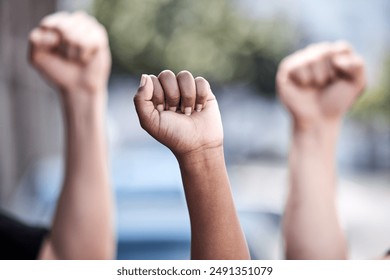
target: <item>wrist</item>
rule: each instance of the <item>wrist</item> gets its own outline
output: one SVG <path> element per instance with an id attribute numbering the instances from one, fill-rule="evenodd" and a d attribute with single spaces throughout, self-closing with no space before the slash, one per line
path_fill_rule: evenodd
<path id="1" fill-rule="evenodd" d="M 224 156 L 223 145 L 219 145 L 214 147 L 204 147 L 186 153 L 180 154 L 175 154 L 180 166 L 183 167 L 189 166 L 190 168 L 194 168 L 197 166 L 205 167 L 209 165 L 213 165 L 217 162 L 224 162 Z"/>
<path id="2" fill-rule="evenodd" d="M 224 194 L 229 194 L 229 185 L 228 178 L 224 156 L 223 147 L 221 146 L 191 152 L 177 157 L 183 181 L 184 188 L 186 192 L 186 196 L 188 197 L 196 194 L 196 196 L 203 195 L 210 196 L 210 190 L 213 190 L 214 195 L 216 190 L 223 190 Z M 219 196 L 214 198 L 217 200 L 223 197 Z"/>
<path id="3" fill-rule="evenodd" d="M 69 90 L 61 90 L 60 98 L 66 114 L 67 111 L 83 110 L 87 111 L 93 109 L 102 108 L 106 106 L 107 96 L 107 88 L 102 88 L 98 90 L 89 90 L 77 89 L 71 91 Z"/>
<path id="4" fill-rule="evenodd" d="M 105 89 L 98 92 L 74 91 L 70 92 L 66 91 L 62 91 L 60 95 L 61 102 L 63 109 L 64 116 L 66 123 L 71 124 L 78 127 L 94 127 L 93 123 L 102 123 L 104 119 L 106 107 L 107 94 Z"/>
<path id="5" fill-rule="evenodd" d="M 323 118 L 307 118 L 303 120 L 299 118 L 294 118 L 293 123 L 293 125 L 294 131 L 303 134 L 309 134 L 307 135 L 318 133 L 319 131 L 330 130 L 334 130 L 339 129 L 340 126 L 342 122 L 342 118 L 331 118 L 327 119 Z"/>
<path id="6" fill-rule="evenodd" d="M 308 148 L 312 147 L 319 151 L 325 148 L 335 148 L 336 146 L 339 133 L 341 125 L 341 121 L 324 121 L 320 122 L 316 122 L 309 125 L 304 125 L 298 124 L 294 121 L 293 128 L 293 144 L 299 147 Z"/>

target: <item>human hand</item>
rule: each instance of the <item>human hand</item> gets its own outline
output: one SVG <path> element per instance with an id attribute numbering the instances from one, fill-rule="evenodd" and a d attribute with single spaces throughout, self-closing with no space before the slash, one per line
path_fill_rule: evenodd
<path id="1" fill-rule="evenodd" d="M 111 65 L 111 59 L 106 31 L 94 18 L 82 12 L 70 13 L 60 12 L 48 16 L 42 19 L 39 26 L 34 29 L 30 34 L 30 60 L 33 66 L 51 83 L 67 95 L 74 92 L 78 94 L 82 93 L 95 94 L 100 94 L 100 92 L 106 92 L 107 83 Z"/>
<path id="2" fill-rule="evenodd" d="M 194 153 L 205 151 L 209 149 L 222 147 L 223 139 L 223 131 L 221 119 L 217 102 L 210 88 L 209 84 L 204 78 L 198 77 L 194 79 L 191 73 L 187 71 L 180 72 L 177 76 L 169 70 L 165 70 L 159 74 L 158 78 L 152 75 L 142 75 L 141 79 L 140 86 L 134 98 L 135 107 L 142 127 L 153 137 L 167 147 L 178 157 Z"/>
<path id="3" fill-rule="evenodd" d="M 361 93 L 365 87 L 366 79 L 364 69 L 364 62 L 362 58 L 356 54 L 348 44 L 343 42 L 337 42 L 335 43 L 323 43 L 312 45 L 289 56 L 282 61 L 279 67 L 277 78 L 277 86 L 279 95 L 281 100 L 293 116 L 295 127 L 299 129 L 310 129 L 318 125 L 338 122 Z"/>

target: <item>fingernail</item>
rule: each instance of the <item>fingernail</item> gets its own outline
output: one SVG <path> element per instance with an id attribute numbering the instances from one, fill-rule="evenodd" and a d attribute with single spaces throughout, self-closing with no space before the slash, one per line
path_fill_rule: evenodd
<path id="1" fill-rule="evenodd" d="M 140 83 L 139 87 L 143 87 L 145 85 L 146 81 L 146 75 L 142 74 L 144 75 L 141 76 Z"/>
<path id="2" fill-rule="evenodd" d="M 169 107 L 170 112 L 171 111 L 176 112 L 177 108 L 178 107 Z"/>
<path id="3" fill-rule="evenodd" d="M 163 104 L 159 104 L 158 106 L 157 104 L 157 109 L 160 113 L 161 112 L 164 110 L 164 105 Z"/>
<path id="4" fill-rule="evenodd" d="M 202 110 L 202 104 L 197 104 L 196 107 L 196 111 L 199 112 Z"/>
<path id="5" fill-rule="evenodd" d="M 192 112 L 192 108 L 190 107 L 186 107 L 184 110 L 185 115 L 190 116 Z"/>

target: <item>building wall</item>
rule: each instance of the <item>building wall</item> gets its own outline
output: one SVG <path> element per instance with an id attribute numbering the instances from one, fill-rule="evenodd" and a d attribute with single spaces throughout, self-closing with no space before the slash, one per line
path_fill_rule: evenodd
<path id="1" fill-rule="evenodd" d="M 28 36 L 30 30 L 39 23 L 40 19 L 47 14 L 52 13 L 56 8 L 56 0 L 14 0 L 10 1 L 0 0 L 0 207 L 6 207 L 7 203 L 25 170 L 38 159 L 43 156 L 60 152 L 61 148 L 60 140 L 62 131 L 59 105 L 56 94 L 45 84 L 39 76 L 29 65 L 27 60 Z"/>

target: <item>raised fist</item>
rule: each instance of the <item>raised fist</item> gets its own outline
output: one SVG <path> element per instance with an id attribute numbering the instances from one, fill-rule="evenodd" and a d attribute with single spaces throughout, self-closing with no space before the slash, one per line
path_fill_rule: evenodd
<path id="1" fill-rule="evenodd" d="M 199 77 L 194 79 L 191 73 L 187 71 L 182 71 L 177 76 L 172 72 L 167 70 L 160 73 L 158 78 L 152 75 L 142 75 L 141 79 L 140 86 L 134 98 L 135 107 L 142 127 L 153 137 L 166 146 L 177 156 L 184 155 L 188 153 L 206 150 L 210 148 L 221 147 L 223 140 L 223 132 L 221 120 L 217 102 L 211 90 L 208 82 L 203 78 Z"/>
<path id="2" fill-rule="evenodd" d="M 323 43 L 312 45 L 289 56 L 282 61 L 279 67 L 277 78 L 277 88 L 281 100 L 288 109 L 292 115 L 296 125 L 300 128 L 310 127 L 311 125 L 341 119 L 343 115 L 353 103 L 363 90 L 366 82 L 363 59 L 355 53 L 347 43 L 343 42 L 338 42 L 334 43 Z"/>
<path id="3" fill-rule="evenodd" d="M 96 93 L 97 92 L 106 90 L 108 77 L 111 66 L 111 59 L 106 31 L 103 26 L 94 19 L 83 12 L 70 13 L 60 12 L 43 18 L 39 26 L 30 33 L 30 58 L 31 62 L 49 82 L 53 84 L 62 91 L 69 92 L 79 91 Z"/>

